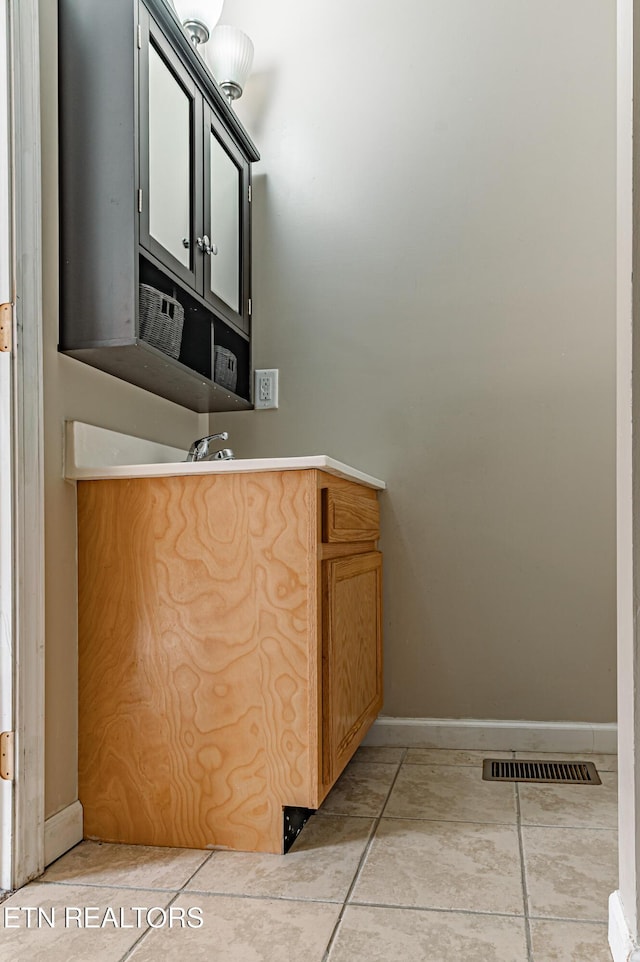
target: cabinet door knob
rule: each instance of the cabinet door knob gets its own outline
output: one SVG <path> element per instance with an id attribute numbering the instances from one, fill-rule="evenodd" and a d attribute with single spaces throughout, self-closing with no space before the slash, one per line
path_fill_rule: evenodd
<path id="1" fill-rule="evenodd" d="M 217 245 L 209 240 L 208 236 L 204 235 L 203 237 L 197 239 L 197 243 L 200 250 L 204 253 L 208 255 L 217 255 L 218 251 Z"/>
<path id="2" fill-rule="evenodd" d="M 185 237 L 182 240 L 183 247 L 188 249 L 190 247 L 190 243 L 189 239 Z"/>
<path id="3" fill-rule="evenodd" d="M 197 244 L 200 250 L 207 254 L 211 254 L 212 250 L 211 246 L 210 241 L 206 234 L 202 237 L 197 237 Z"/>

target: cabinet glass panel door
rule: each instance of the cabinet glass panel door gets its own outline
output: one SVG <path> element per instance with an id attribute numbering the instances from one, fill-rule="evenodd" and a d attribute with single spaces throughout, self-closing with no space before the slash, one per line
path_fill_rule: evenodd
<path id="1" fill-rule="evenodd" d="M 148 178 L 149 235 L 181 265 L 188 269 L 191 262 L 192 214 L 192 99 L 151 43 L 149 53 Z"/>
<path id="2" fill-rule="evenodd" d="M 240 277 L 241 249 L 240 202 L 241 172 L 214 133 L 210 130 L 210 224 L 212 249 L 209 276 L 209 289 L 235 312 L 240 312 Z"/>

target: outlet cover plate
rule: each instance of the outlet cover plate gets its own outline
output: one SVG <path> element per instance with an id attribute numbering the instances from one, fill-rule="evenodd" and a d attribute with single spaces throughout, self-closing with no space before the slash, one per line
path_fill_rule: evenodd
<path id="1" fill-rule="evenodd" d="M 262 369 L 254 371 L 254 405 L 255 409 L 273 409 L 278 407 L 278 369 Z"/>

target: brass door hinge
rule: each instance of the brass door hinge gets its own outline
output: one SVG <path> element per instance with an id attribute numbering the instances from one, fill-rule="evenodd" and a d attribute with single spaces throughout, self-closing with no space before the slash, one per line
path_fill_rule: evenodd
<path id="1" fill-rule="evenodd" d="M 8 303 L 0 305 L 0 352 L 10 352 L 12 348 L 13 316 L 13 305 Z"/>
<path id="2" fill-rule="evenodd" d="M 0 733 L 0 778 L 11 781 L 14 777 L 14 731 Z"/>

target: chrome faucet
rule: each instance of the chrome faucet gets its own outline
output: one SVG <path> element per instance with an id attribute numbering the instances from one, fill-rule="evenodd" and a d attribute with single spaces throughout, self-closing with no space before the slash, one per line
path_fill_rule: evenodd
<path id="1" fill-rule="evenodd" d="M 217 440 L 226 441 L 229 433 L 225 431 L 220 433 L 211 435 L 200 439 L 193 442 L 189 450 L 186 460 L 188 462 L 207 460 L 231 460 L 235 458 L 233 451 L 227 448 L 211 452 L 209 448 L 210 443 Z"/>

